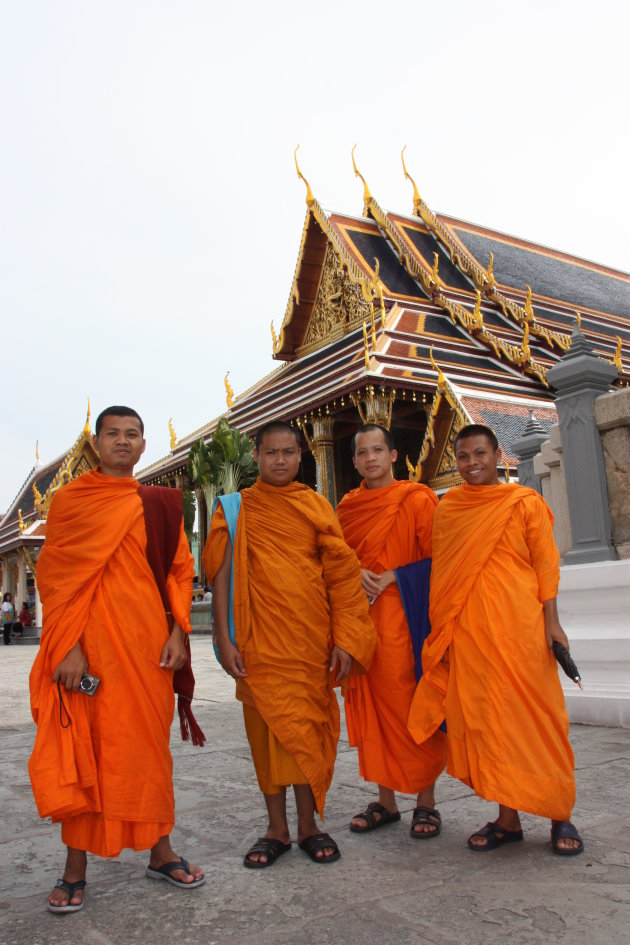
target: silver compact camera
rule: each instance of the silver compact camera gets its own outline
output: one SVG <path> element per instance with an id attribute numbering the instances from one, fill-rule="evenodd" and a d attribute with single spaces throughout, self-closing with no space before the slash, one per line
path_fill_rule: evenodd
<path id="1" fill-rule="evenodd" d="M 86 672 L 81 678 L 79 686 L 79 691 L 88 696 L 93 696 L 100 682 L 100 679 Z"/>

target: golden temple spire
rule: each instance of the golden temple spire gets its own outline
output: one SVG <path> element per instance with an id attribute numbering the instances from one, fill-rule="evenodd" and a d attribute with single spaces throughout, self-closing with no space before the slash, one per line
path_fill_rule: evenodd
<path id="1" fill-rule="evenodd" d="M 35 449 L 36 455 L 36 466 L 40 466 L 41 464 L 39 452 L 39 449 L 38 440 L 36 440 L 36 451 Z"/>
<path id="2" fill-rule="evenodd" d="M 412 184 L 414 193 L 413 192 L 414 209 L 417 208 L 422 201 L 416 184 L 412 177 L 409 174 L 407 170 L 404 158 L 404 152 L 406 149 L 406 145 L 402 148 L 401 157 L 405 178 L 409 180 Z"/>
<path id="3" fill-rule="evenodd" d="M 576 317 L 577 328 L 581 333 L 581 313 L 578 311 L 576 311 Z"/>
<path id="4" fill-rule="evenodd" d="M 297 157 L 297 152 L 299 149 L 299 143 L 294 152 L 294 157 L 297 174 L 299 179 L 300 179 L 305 183 L 307 192 L 306 193 L 306 202 L 309 209 L 315 201 L 310 185 L 302 173 L 299 167 Z M 227 405 L 231 407 L 231 404 Z"/>
<path id="5" fill-rule="evenodd" d="M 172 417 L 170 417 L 168 423 L 170 438 L 170 448 L 172 452 L 175 448 L 177 443 L 177 439 L 175 431 L 172 422 Z"/>
<path id="6" fill-rule="evenodd" d="M 352 161 L 355 174 L 356 177 L 360 178 L 364 186 L 364 193 L 363 197 L 364 205 L 364 215 L 368 216 L 368 207 L 371 200 L 371 194 L 366 181 L 362 174 L 358 170 L 354 156 L 354 152 L 356 148 L 356 143 L 352 149 Z"/>
<path id="7" fill-rule="evenodd" d="M 233 389 L 230 384 L 228 379 L 229 375 L 229 370 L 225 376 L 224 380 L 224 384 L 226 392 L 226 404 L 228 408 L 232 407 L 234 403 L 234 393 Z"/>
<path id="8" fill-rule="evenodd" d="M 90 399 L 88 395 L 87 402 L 87 412 L 86 419 L 83 431 L 84 435 L 88 438 L 91 434 L 91 430 L 89 422 L 91 413 Z"/>

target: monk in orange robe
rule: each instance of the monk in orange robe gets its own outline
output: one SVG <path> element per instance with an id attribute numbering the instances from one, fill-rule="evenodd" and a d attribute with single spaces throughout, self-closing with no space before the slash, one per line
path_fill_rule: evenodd
<path id="1" fill-rule="evenodd" d="M 431 530 L 437 498 L 429 488 L 416 482 L 394 480 L 392 465 L 398 458 L 390 432 L 376 425 L 366 425 L 353 438 L 353 463 L 364 481 L 342 499 L 337 512 L 347 543 L 356 551 L 361 563 L 363 588 L 372 604 L 370 612 L 377 629 L 377 644 L 374 659 L 367 674 L 351 678 L 345 700 L 346 718 L 350 743 L 358 748 L 360 774 L 366 780 L 378 784 L 379 798 L 351 820 L 351 831 L 364 833 L 400 820 L 395 791 L 416 795 L 416 806 L 412 819 L 411 836 L 416 839 L 427 839 L 439 835 L 442 818 L 435 808 L 435 781 L 446 765 L 446 739 L 443 731 L 437 730 L 419 747 L 406 728 L 409 712 L 416 688 L 413 646 L 396 570 L 431 556 Z M 429 596 L 427 592 L 422 603 L 426 611 Z"/>
<path id="2" fill-rule="evenodd" d="M 410 712 L 409 727 L 415 738 L 421 742 L 445 714 L 448 734 L 448 773 L 472 787 L 479 796 L 499 803 L 498 819 L 473 833 L 468 842 L 470 849 L 481 853 L 523 839 L 518 810 L 552 819 L 552 849 L 561 856 L 582 853 L 583 842 L 569 818 L 575 799 L 574 758 L 568 739 L 569 723 L 552 647 L 555 640 L 568 649 L 568 641 L 558 619 L 556 600 L 559 577 L 559 555 L 553 539 L 551 512 L 536 491 L 513 484 L 500 484 L 497 475 L 498 443 L 493 431 L 483 425 L 464 426 L 455 440 L 456 464 L 465 484 L 446 493 L 434 518 L 430 610 L 432 629 L 423 653 L 423 674 Z"/>
<path id="3" fill-rule="evenodd" d="M 105 857 L 117 856 L 123 848 L 151 849 L 147 875 L 190 889 L 204 882 L 202 870 L 175 855 L 168 839 L 174 823 L 174 802 L 169 737 L 174 707 L 173 672 L 187 663 L 186 635 L 190 630 L 189 612 L 192 593 L 193 562 L 182 527 L 175 537 L 176 550 L 164 583 L 174 622 L 169 633 L 169 620 L 147 553 L 147 529 L 137 480 L 131 474 L 145 447 L 142 419 L 129 407 L 111 407 L 98 416 L 93 442 L 101 460 L 99 469 L 85 473 L 62 488 L 53 499 L 48 516 L 46 542 L 38 561 L 37 578 L 44 616 L 41 643 L 30 677 L 31 705 L 38 732 L 28 768 L 39 814 L 61 822 L 62 839 L 67 848 L 66 870 L 47 900 L 50 912 L 75 912 L 83 907 L 87 851 Z M 91 696 L 84 694 L 91 685 L 82 679 L 87 672 L 100 680 Z"/>
<path id="4" fill-rule="evenodd" d="M 375 645 L 375 633 L 361 584 L 359 561 L 344 541 L 338 521 L 326 499 L 294 480 L 300 464 L 299 434 L 287 424 L 274 421 L 257 432 L 255 453 L 260 476 L 253 486 L 217 505 L 203 557 L 206 575 L 213 588 L 215 640 L 221 665 L 237 682 L 236 696 L 243 704 L 244 719 L 258 781 L 268 811 L 268 830 L 245 855 L 244 866 L 258 869 L 268 867 L 291 847 L 286 808 L 286 787 L 293 786 L 296 799 L 299 847 L 316 863 L 327 864 L 339 859 L 339 848 L 331 836 L 318 830 L 314 812 L 322 816 L 326 796 L 332 777 L 339 734 L 339 711 L 333 684 L 368 668 Z M 227 500 L 235 500 L 241 504 L 235 513 Z"/>

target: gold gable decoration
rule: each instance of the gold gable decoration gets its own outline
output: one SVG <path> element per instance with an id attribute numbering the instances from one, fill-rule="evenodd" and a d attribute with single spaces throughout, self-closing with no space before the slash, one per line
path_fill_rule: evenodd
<path id="1" fill-rule="evenodd" d="M 436 438 L 438 452 L 432 459 L 433 474 L 429 479 L 429 485 L 433 488 L 448 488 L 462 481 L 457 472 L 454 448 L 454 441 L 459 431 L 471 421 L 459 399 L 433 357 L 433 348 L 431 348 L 430 357 L 432 365 L 438 376 L 438 384 L 430 408 L 427 404 L 427 426 L 416 465 L 414 466 L 407 457 L 407 467 L 410 480 L 417 482 L 422 481 L 423 467 L 427 461 L 432 450 L 436 449 Z"/>
<path id="2" fill-rule="evenodd" d="M 329 242 L 326 248 L 323 266 L 314 306 L 306 332 L 303 345 L 297 350 L 299 354 L 307 353 L 320 345 L 337 339 L 357 324 L 365 320 L 371 321 L 373 309 L 365 297 L 362 286 L 349 278 L 341 257 L 334 245 Z"/>
<path id="3" fill-rule="evenodd" d="M 80 435 L 73 445 L 61 464 L 53 480 L 43 496 L 38 492 L 36 483 L 33 484 L 33 492 L 35 500 L 35 507 L 41 519 L 45 519 L 53 497 L 65 484 L 77 478 L 85 472 L 95 468 L 99 463 L 99 458 L 92 444 L 92 439 L 89 426 L 89 405 L 88 407 L 88 418 Z"/>

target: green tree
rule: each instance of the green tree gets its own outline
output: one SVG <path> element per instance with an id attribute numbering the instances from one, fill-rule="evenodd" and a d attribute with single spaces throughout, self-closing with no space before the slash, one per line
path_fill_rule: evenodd
<path id="1" fill-rule="evenodd" d="M 192 544 L 196 507 L 194 494 L 191 490 L 183 490 L 183 518 L 184 528 L 190 547 Z"/>
<path id="2" fill-rule="evenodd" d="M 217 496 L 238 491 L 255 481 L 257 474 L 257 468 L 253 454 L 254 445 L 251 439 L 231 426 L 223 416 L 219 421 L 211 442 L 207 445 L 202 438 L 191 448 L 188 463 L 188 472 L 192 483 L 202 488 L 209 513 Z"/>

